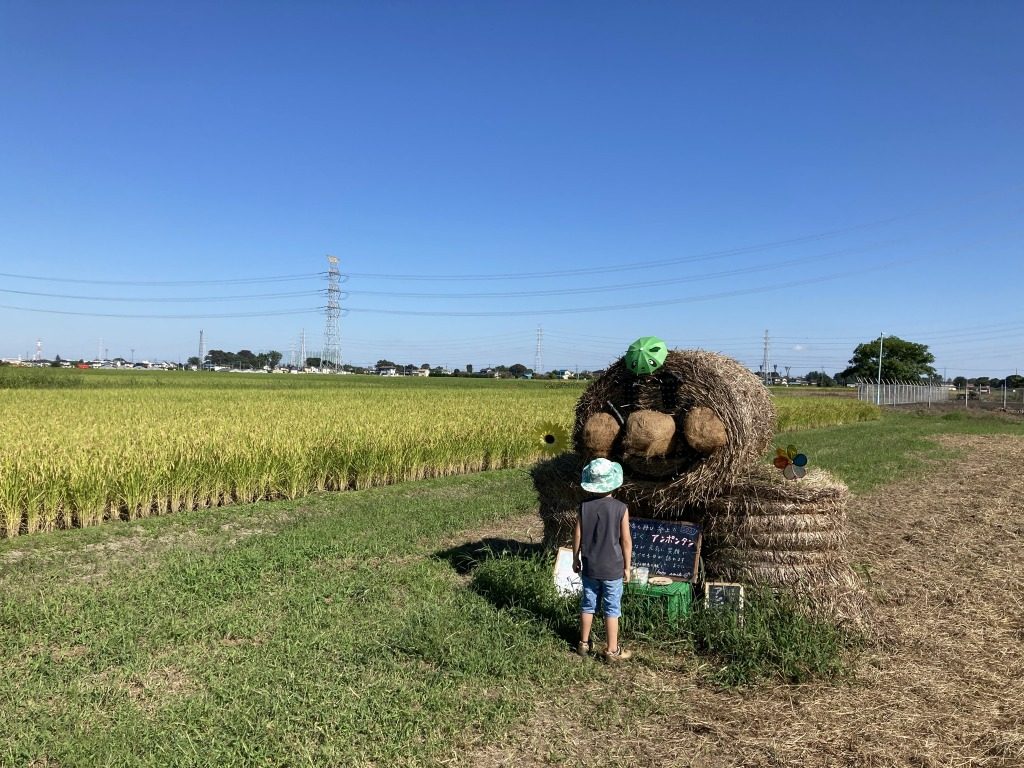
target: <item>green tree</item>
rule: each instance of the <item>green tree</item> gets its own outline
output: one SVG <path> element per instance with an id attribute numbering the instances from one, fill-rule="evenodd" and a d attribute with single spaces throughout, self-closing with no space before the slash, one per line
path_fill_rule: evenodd
<path id="1" fill-rule="evenodd" d="M 885 380 L 916 381 L 923 377 L 936 377 L 936 370 L 931 366 L 935 358 L 928 350 L 927 345 L 907 341 L 895 336 L 884 337 L 882 348 L 881 378 Z M 849 367 L 839 374 L 844 379 L 862 378 L 871 381 L 876 380 L 879 376 L 879 351 L 880 341 L 877 339 L 861 344 L 855 348 L 853 356 L 849 361 Z"/>
<path id="2" fill-rule="evenodd" d="M 835 386 L 836 383 L 831 376 L 824 372 L 815 371 L 811 371 L 804 377 L 808 384 L 821 387 L 828 387 Z"/>

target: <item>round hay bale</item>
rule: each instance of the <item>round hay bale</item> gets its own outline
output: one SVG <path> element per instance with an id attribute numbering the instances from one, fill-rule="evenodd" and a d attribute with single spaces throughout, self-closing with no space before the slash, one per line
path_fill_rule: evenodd
<path id="1" fill-rule="evenodd" d="M 681 508 L 719 495 L 760 460 L 773 438 L 777 418 L 770 395 L 759 379 L 738 362 L 717 353 L 692 350 L 671 350 L 660 368 L 651 375 L 639 376 L 629 371 L 621 358 L 587 388 L 577 403 L 573 438 L 577 453 L 590 458 L 600 446 L 591 444 L 589 421 L 598 415 L 602 424 L 608 424 L 607 416 L 621 417 L 622 424 L 606 458 L 622 462 L 628 483 L 636 483 L 622 498 L 629 504 L 639 503 L 649 517 L 680 518 Z M 675 430 L 666 450 L 660 456 L 651 450 L 637 451 L 630 440 L 630 419 L 642 410 L 672 416 Z M 724 433 L 724 444 L 718 446 Z"/>
<path id="2" fill-rule="evenodd" d="M 574 453 L 565 453 L 552 458 L 538 462 L 530 471 L 539 502 L 539 512 L 543 525 L 543 544 L 547 549 L 571 545 L 578 506 L 590 495 L 579 486 L 584 463 L 583 458 Z"/>
<path id="3" fill-rule="evenodd" d="M 684 420 L 684 437 L 689 445 L 702 453 L 710 453 L 726 445 L 728 438 L 723 423 L 707 408 L 699 406 L 692 409 L 686 416 Z"/>
<path id="4" fill-rule="evenodd" d="M 626 421 L 626 432 L 622 442 L 623 456 L 627 458 L 640 457 L 646 459 L 662 456 L 668 452 L 676 431 L 676 424 L 672 415 L 650 410 L 642 410 L 630 414 Z M 608 414 L 598 414 L 599 418 Z"/>
<path id="5" fill-rule="evenodd" d="M 620 427 L 616 419 L 611 414 L 597 414 L 594 418 L 590 419 L 584 427 L 583 441 L 589 448 L 589 454 L 593 458 L 607 458 L 610 454 L 620 431 Z"/>
<path id="6" fill-rule="evenodd" d="M 736 581 L 758 587 L 790 591 L 810 613 L 842 623 L 861 624 L 866 601 L 863 592 L 849 564 L 845 549 L 846 503 L 849 495 L 847 487 L 823 469 L 813 469 L 800 481 L 786 480 L 776 468 L 762 465 L 735 481 L 726 493 L 705 504 L 702 553 L 706 574 L 710 579 Z"/>

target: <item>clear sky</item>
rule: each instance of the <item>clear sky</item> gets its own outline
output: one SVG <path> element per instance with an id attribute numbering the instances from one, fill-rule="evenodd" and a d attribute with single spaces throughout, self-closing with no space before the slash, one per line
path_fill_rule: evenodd
<path id="1" fill-rule="evenodd" d="M 201 329 L 208 348 L 291 351 L 304 331 L 310 353 L 322 345 L 326 254 L 335 254 L 345 275 L 341 343 L 345 363 L 534 364 L 538 327 L 543 328 L 543 368 L 602 368 L 639 335 L 660 335 L 674 346 L 720 350 L 757 369 L 767 329 L 772 363 L 799 372 L 843 369 L 855 345 L 885 333 L 928 344 L 947 375 L 1002 375 L 1024 366 L 1024 316 L 1020 298 L 1024 237 L 1024 4 L 1017 2 L 840 3 L 364 2 L 62 2 L 2 0 L 0 18 L 0 357 L 32 356 L 38 337 L 46 357 L 116 356 L 180 360 L 197 353 Z"/>

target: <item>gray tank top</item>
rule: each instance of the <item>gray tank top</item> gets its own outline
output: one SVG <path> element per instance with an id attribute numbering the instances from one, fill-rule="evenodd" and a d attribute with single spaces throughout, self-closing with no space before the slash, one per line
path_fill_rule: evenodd
<path id="1" fill-rule="evenodd" d="M 581 540 L 582 574 L 590 579 L 611 580 L 623 578 L 624 562 L 620 538 L 622 518 L 627 508 L 625 504 L 611 497 L 603 497 L 582 503 L 580 512 L 581 518 Z"/>

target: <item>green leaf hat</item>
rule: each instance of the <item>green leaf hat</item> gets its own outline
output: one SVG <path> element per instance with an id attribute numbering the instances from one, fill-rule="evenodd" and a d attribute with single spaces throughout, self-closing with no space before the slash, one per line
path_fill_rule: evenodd
<path id="1" fill-rule="evenodd" d="M 645 375 L 653 373 L 664 363 L 668 351 L 667 346 L 662 339 L 652 336 L 646 336 L 638 339 L 629 346 L 625 355 L 625 363 L 628 370 L 637 375 Z"/>

